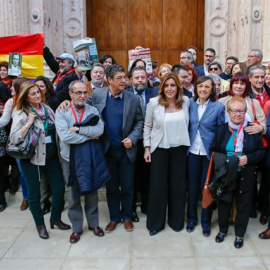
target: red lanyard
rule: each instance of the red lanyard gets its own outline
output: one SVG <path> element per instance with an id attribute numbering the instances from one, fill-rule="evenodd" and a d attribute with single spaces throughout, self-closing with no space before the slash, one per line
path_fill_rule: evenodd
<path id="1" fill-rule="evenodd" d="M 75 72 L 75 68 L 73 69 L 72 69 L 66 73 L 63 74 L 61 73 L 60 72 L 54 82 L 54 86 L 56 84 L 61 80 L 67 75 L 73 72 L 74 70 Z"/>
<path id="2" fill-rule="evenodd" d="M 232 128 L 229 126 L 229 128 L 232 134 L 232 136 L 234 140 L 234 146 L 235 152 L 234 153 L 236 157 L 237 155 L 236 149 L 237 139 L 240 132 L 243 127 L 243 124 L 245 123 L 242 123 L 238 130 L 236 137 L 234 137 L 234 133 Z"/>
<path id="3" fill-rule="evenodd" d="M 70 105 L 72 112 L 73 115 L 75 119 L 76 123 L 80 123 L 82 120 L 84 115 L 85 109 L 85 107 L 83 108 L 82 113 L 80 117 L 79 122 L 77 116 L 73 107 L 73 105 L 71 101 Z"/>

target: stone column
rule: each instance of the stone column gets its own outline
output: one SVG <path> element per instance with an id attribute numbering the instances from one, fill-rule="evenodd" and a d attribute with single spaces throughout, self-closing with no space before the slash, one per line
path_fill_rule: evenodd
<path id="1" fill-rule="evenodd" d="M 246 61 L 249 50 L 253 48 L 257 48 L 262 50 L 264 54 L 263 64 L 269 63 L 270 55 L 270 48 L 269 44 L 270 40 L 270 23 L 269 19 L 270 9 L 270 2 L 265 0 L 240 0 L 236 1 L 232 0 L 205 0 L 205 49 L 208 47 L 213 47 L 217 52 L 217 56 L 216 60 L 220 62 L 224 65 L 227 56 L 233 55 L 238 57 L 240 61 Z"/>

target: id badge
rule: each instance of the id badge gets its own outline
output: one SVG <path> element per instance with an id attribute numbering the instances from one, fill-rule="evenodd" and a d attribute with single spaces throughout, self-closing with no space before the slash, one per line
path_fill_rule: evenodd
<path id="1" fill-rule="evenodd" d="M 45 138 L 46 144 L 52 143 L 52 139 L 51 134 L 50 136 L 46 136 Z"/>

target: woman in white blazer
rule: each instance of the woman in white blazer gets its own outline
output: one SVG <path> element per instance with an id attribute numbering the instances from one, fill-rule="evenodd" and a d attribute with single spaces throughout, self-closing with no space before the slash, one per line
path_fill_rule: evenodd
<path id="1" fill-rule="evenodd" d="M 156 234 L 165 228 L 166 212 L 168 206 L 168 223 L 171 228 L 176 231 L 180 231 L 184 225 L 185 201 L 186 160 L 188 146 L 190 145 L 188 130 L 189 116 L 189 101 L 188 97 L 183 96 L 183 90 L 176 74 L 166 74 L 162 79 L 159 90 L 159 97 L 151 98 L 147 106 L 144 130 L 144 142 L 145 152 L 144 157 L 146 162 L 151 162 L 151 173 L 150 188 L 147 221 L 147 227 L 151 236 Z"/>

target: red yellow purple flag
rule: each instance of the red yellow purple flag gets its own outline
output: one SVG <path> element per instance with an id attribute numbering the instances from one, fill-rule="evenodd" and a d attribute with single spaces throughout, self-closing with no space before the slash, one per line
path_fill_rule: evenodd
<path id="1" fill-rule="evenodd" d="M 18 35 L 14 36 L 0 37 L 0 62 L 5 61 L 9 62 L 9 53 L 22 53 L 22 76 L 24 77 L 33 79 L 39 76 L 44 74 L 43 67 L 43 43 L 44 33 L 37 33 L 35 34 Z"/>

